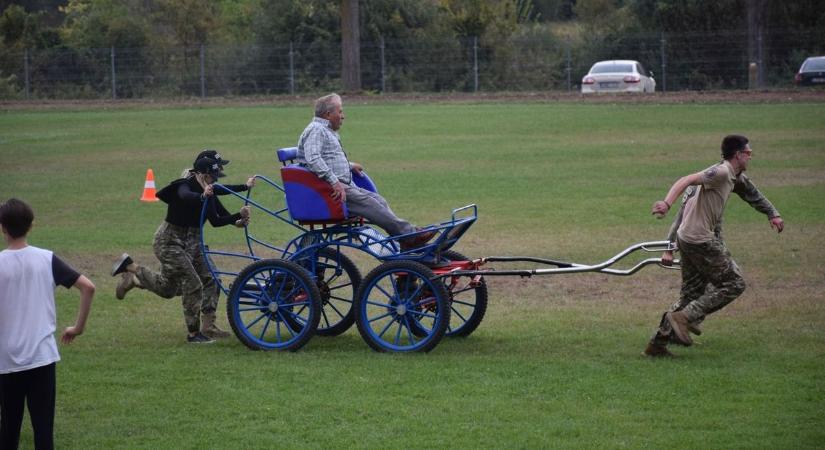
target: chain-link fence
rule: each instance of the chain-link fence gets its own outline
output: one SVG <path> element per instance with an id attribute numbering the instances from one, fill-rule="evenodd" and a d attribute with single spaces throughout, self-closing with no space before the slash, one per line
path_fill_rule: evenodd
<path id="1" fill-rule="evenodd" d="M 362 88 L 373 92 L 577 91 L 582 78 L 595 61 L 610 59 L 634 59 L 654 73 L 659 91 L 791 87 L 797 69 L 806 56 L 825 53 L 822 30 L 775 30 L 749 39 L 746 31 L 684 34 L 645 33 L 605 36 L 585 36 L 573 43 L 545 32 L 517 32 L 505 42 L 484 42 L 476 38 L 361 41 Z M 49 49 L 4 52 L 0 57 L 0 99 L 78 98 L 157 98 L 290 94 L 339 90 L 341 77 L 340 46 L 336 43 L 297 44 L 288 43 L 277 45 L 209 46 L 167 48 Z M 755 64 L 756 72 L 749 72 L 750 64 Z"/>

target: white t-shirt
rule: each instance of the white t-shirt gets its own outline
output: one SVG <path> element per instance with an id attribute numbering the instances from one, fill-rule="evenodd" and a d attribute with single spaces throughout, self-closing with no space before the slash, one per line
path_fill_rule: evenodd
<path id="1" fill-rule="evenodd" d="M 56 316 L 54 296 L 55 287 L 59 284 L 68 288 L 74 285 L 80 275 L 50 251 L 31 246 L 16 250 L 3 250 L 0 254 L 0 374 L 24 371 L 47 365 L 60 360 L 54 333 L 56 329 Z"/>

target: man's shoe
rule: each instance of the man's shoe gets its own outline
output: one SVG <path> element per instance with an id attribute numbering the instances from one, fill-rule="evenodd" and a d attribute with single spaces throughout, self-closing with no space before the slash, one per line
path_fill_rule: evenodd
<path id="1" fill-rule="evenodd" d="M 675 312 L 667 312 L 666 317 L 674 334 L 675 340 L 679 345 L 689 346 L 693 344 L 692 338 L 690 336 L 688 329 L 689 320 L 683 311 L 677 311 Z"/>
<path id="2" fill-rule="evenodd" d="M 127 253 L 123 253 L 115 262 L 113 266 L 112 272 L 112 276 L 116 276 L 126 271 L 126 269 L 129 265 L 133 263 L 132 259 Z"/>
<path id="3" fill-rule="evenodd" d="M 402 252 L 411 250 L 422 246 L 432 239 L 437 233 L 435 230 L 423 231 L 423 229 L 417 228 L 416 231 L 421 231 L 419 234 L 408 237 L 399 241 L 400 245 L 400 248 Z"/>
<path id="4" fill-rule="evenodd" d="M 689 332 L 697 336 L 698 336 L 702 335 L 702 331 L 699 323 L 688 323 L 687 327 Z"/>
<path id="5" fill-rule="evenodd" d="M 134 274 L 126 272 L 122 274 L 122 280 L 118 284 L 116 288 L 116 298 L 120 300 L 124 299 L 127 292 L 135 287 L 139 285 L 136 279 Z"/>
<path id="6" fill-rule="evenodd" d="M 671 358 L 676 356 L 667 350 L 667 346 L 657 345 L 649 342 L 641 355 L 653 358 L 664 358 L 666 357 Z"/>
<path id="7" fill-rule="evenodd" d="M 187 335 L 187 342 L 191 344 L 210 344 L 215 342 L 214 340 L 206 336 L 199 332 L 194 335 Z"/>
<path id="8" fill-rule="evenodd" d="M 203 321 L 200 333 L 210 338 L 226 338 L 230 336 L 230 332 L 219 329 L 215 323 L 216 318 L 215 314 L 203 314 Z"/>

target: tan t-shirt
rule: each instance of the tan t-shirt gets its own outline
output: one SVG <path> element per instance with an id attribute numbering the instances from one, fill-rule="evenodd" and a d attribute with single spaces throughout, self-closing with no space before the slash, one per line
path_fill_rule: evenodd
<path id="1" fill-rule="evenodd" d="M 678 231 L 679 238 L 689 243 L 700 244 L 714 239 L 714 231 L 717 225 L 721 220 L 725 205 L 733 189 L 736 178 L 733 167 L 726 160 L 710 167 L 703 172 L 701 183 L 698 187 L 696 195 L 690 198 L 684 206 L 684 214 L 682 223 Z"/>

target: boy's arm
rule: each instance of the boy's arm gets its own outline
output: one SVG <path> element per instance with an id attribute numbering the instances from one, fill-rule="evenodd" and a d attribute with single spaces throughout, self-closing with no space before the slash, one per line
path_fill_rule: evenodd
<path id="1" fill-rule="evenodd" d="M 667 239 L 670 243 L 671 247 L 675 247 L 677 244 L 677 231 L 681 224 L 684 210 L 683 206 L 679 211 L 672 224 L 669 231 Z M 661 258 L 663 265 L 667 266 L 671 266 L 673 263 L 674 250 L 665 250 Z"/>
<path id="2" fill-rule="evenodd" d="M 735 183 L 733 191 L 736 193 L 753 208 L 767 216 L 772 227 L 780 233 L 784 227 L 784 222 L 779 212 L 773 205 L 756 187 L 744 173 L 740 182 Z"/>
<path id="3" fill-rule="evenodd" d="M 73 342 L 74 338 L 80 335 L 84 332 L 86 323 L 90 310 L 95 291 L 95 285 L 85 275 L 80 275 L 73 286 L 80 290 L 80 305 L 75 325 L 65 328 L 61 340 L 65 344 L 69 344 Z"/>
<path id="4" fill-rule="evenodd" d="M 700 172 L 694 174 L 688 175 L 681 178 L 672 185 L 665 198 L 654 203 L 652 210 L 652 214 L 660 218 L 665 216 L 675 201 L 688 186 L 702 184 L 704 177 L 704 173 Z"/>

